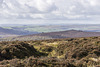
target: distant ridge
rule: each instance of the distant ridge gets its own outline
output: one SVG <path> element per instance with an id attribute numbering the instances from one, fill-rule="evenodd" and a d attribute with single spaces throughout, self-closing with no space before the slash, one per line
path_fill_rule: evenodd
<path id="1" fill-rule="evenodd" d="M 0 36 L 1 38 L 4 37 L 17 36 L 22 35 L 33 34 L 31 33 L 35 34 L 34 33 L 36 34 L 38 32 L 28 32 L 22 31 L 18 31 L 11 29 L 5 29 L 0 27 Z"/>
<path id="2" fill-rule="evenodd" d="M 54 32 L 45 33 L 35 34 L 31 35 L 27 35 L 21 36 L 10 38 L 3 38 L 5 39 L 1 38 L 0 41 L 9 41 L 7 40 L 11 41 L 20 40 L 18 41 L 23 41 L 36 40 L 40 40 L 53 39 L 67 38 L 71 38 L 82 37 L 89 37 L 100 36 L 100 32 L 89 32 L 78 30 L 70 30 L 66 31 Z"/>
<path id="3" fill-rule="evenodd" d="M 55 32 L 43 33 L 30 35 L 22 36 L 18 36 L 21 37 L 25 37 L 38 36 L 45 36 L 55 38 L 68 38 L 81 37 L 87 37 L 96 36 L 100 36 L 100 32 L 90 32 L 78 30 L 70 30 L 66 31 Z"/>

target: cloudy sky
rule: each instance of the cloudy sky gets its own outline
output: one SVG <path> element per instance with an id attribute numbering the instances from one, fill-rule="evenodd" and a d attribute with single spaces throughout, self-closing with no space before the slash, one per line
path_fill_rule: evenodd
<path id="1" fill-rule="evenodd" d="M 22 23 L 31 24 L 29 23 L 38 24 L 46 24 L 44 23 L 51 24 L 61 23 L 74 24 L 88 24 L 86 23 L 95 24 L 100 24 L 100 18 L 99 20 L 100 16 L 100 0 L 0 0 L 0 24 L 16 24 L 20 23 L 24 24 Z"/>

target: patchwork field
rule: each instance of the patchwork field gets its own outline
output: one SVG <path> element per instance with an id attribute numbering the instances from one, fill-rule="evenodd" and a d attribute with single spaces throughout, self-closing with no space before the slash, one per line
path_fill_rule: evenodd
<path id="1" fill-rule="evenodd" d="M 2 28 L 7 29 L 11 29 L 19 31 L 23 31 L 36 32 L 40 33 L 45 32 L 54 32 L 61 31 L 72 30 L 72 29 L 76 30 L 89 31 L 96 32 L 100 32 L 100 25 L 98 25 L 92 24 L 94 25 L 90 24 L 86 24 L 88 25 L 82 24 L 74 25 L 76 24 L 73 25 L 63 24 L 61 25 L 1 25 Z"/>

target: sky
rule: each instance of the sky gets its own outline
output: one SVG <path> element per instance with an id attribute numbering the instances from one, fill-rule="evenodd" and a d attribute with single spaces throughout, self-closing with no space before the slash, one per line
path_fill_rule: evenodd
<path id="1" fill-rule="evenodd" d="M 100 0 L 0 0 L 0 24 L 62 24 L 60 23 L 65 24 L 63 23 L 68 24 L 100 24 L 100 18 L 99 20 L 100 16 Z"/>

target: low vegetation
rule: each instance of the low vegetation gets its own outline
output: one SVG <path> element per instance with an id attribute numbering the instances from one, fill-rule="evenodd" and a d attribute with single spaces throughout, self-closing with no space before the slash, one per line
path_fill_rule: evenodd
<path id="1" fill-rule="evenodd" d="M 34 40 L 28 41 L 9 41 L 5 42 L 7 41 L 0 42 L 0 67 L 100 67 L 100 37 L 87 37 L 83 38 L 76 38 L 60 39 L 54 39 L 44 40 L 40 40 L 32 41 Z"/>

